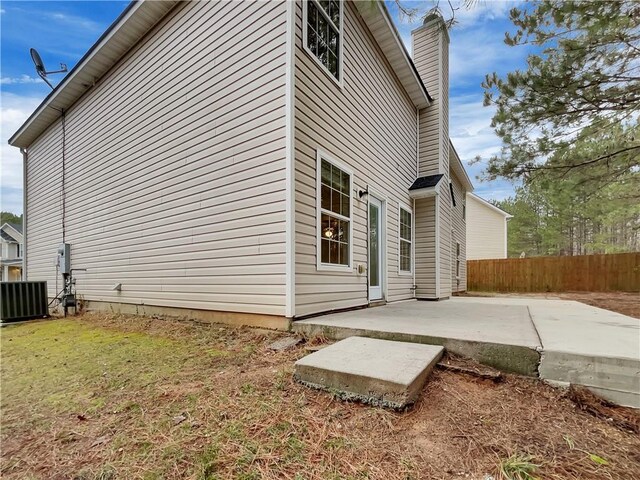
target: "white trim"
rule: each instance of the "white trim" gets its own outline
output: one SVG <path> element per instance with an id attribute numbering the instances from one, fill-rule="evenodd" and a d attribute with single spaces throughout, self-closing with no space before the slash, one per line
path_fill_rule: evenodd
<path id="1" fill-rule="evenodd" d="M 435 254 L 435 297 L 440 299 L 440 195 L 436 195 L 435 198 Z"/>
<path id="2" fill-rule="evenodd" d="M 159 2 L 137 1 L 127 5 L 119 18 L 103 34 L 81 59 L 79 63 L 71 69 L 15 133 L 9 139 L 9 145 L 27 147 L 20 139 L 50 106 L 54 110 L 69 110 L 88 90 L 86 84 L 94 84 L 104 77 L 122 57 L 148 33 L 178 2 L 174 1 Z M 35 138 L 39 136 L 60 117 L 56 115 L 51 121 L 46 121 L 46 126 L 40 128 L 40 132 Z M 100 73 L 96 76 L 89 72 L 97 68 Z M 114 48 L 119 55 L 116 59 L 112 59 Z M 153 23 L 148 26 L 144 20 L 151 18 Z M 69 87 L 81 90 L 81 92 L 68 91 Z M 106 58 L 99 58 L 99 64 L 94 58 L 103 56 Z M 102 69 L 105 63 L 109 64 L 106 70 Z M 162 9 L 155 8 L 162 4 Z"/>
<path id="3" fill-rule="evenodd" d="M 378 227 L 379 233 L 379 243 L 378 260 L 379 286 L 377 287 L 380 291 L 379 297 L 372 297 L 372 288 L 369 280 L 371 272 L 371 257 L 370 253 L 371 245 L 370 238 L 367 239 L 367 297 L 369 301 L 377 301 L 386 299 L 387 271 L 387 230 L 386 226 L 387 222 L 387 201 L 383 197 L 378 195 L 368 187 L 367 204 L 367 235 L 370 235 L 370 209 L 373 198 L 380 205 L 378 214 L 379 218 L 379 223 Z"/>
<path id="4" fill-rule="evenodd" d="M 420 177 L 419 171 L 420 163 L 420 152 L 419 148 L 420 138 L 420 113 L 419 109 L 416 109 L 416 165 L 416 178 Z M 412 39 L 413 42 L 413 36 Z"/>
<path id="5" fill-rule="evenodd" d="M 415 260 L 414 259 L 414 248 L 415 240 L 414 242 L 415 234 L 415 217 L 414 210 L 410 207 L 402 202 L 398 202 L 398 233 L 397 231 L 398 249 L 397 255 L 398 267 L 397 272 L 399 276 L 413 276 L 415 268 L 414 267 Z M 401 228 L 401 215 L 402 209 L 411 214 L 411 237 L 410 241 L 411 247 L 410 270 L 401 270 L 401 242 L 407 240 L 401 238 L 400 234 Z"/>
<path id="6" fill-rule="evenodd" d="M 311 1 L 315 3 L 317 8 L 322 11 L 325 10 L 318 4 L 317 0 L 302 0 L 302 43 L 303 49 L 307 54 L 336 85 L 342 89 L 344 85 L 343 57 L 344 33 L 344 25 L 345 21 L 344 8 L 344 0 L 338 0 L 340 7 L 339 47 L 338 70 L 338 79 L 323 65 L 314 53 L 309 48 L 307 44 L 307 29 L 308 7 L 308 2 Z M 293 3 L 290 0 L 286 3 Z"/>
<path id="7" fill-rule="evenodd" d="M 508 258 L 508 230 L 507 232 L 508 226 L 508 221 L 510 217 L 505 217 L 504 220 L 504 259 Z"/>
<path id="8" fill-rule="evenodd" d="M 415 67 L 412 57 L 405 46 L 384 2 L 380 1 L 356 1 L 352 3 L 357 9 L 359 14 L 366 24 L 385 57 L 398 77 L 414 105 L 421 108 L 428 107 L 430 103 L 430 97 Z"/>
<path id="9" fill-rule="evenodd" d="M 381 256 L 383 260 L 381 263 L 381 283 L 382 301 L 388 298 L 388 251 L 388 197 L 382 194 L 382 191 L 369 184 L 367 186 L 367 236 L 367 293 L 369 301 L 369 288 L 368 284 L 369 280 L 369 258 L 368 254 L 369 248 L 369 243 L 368 239 L 369 231 L 369 209 L 370 197 L 372 196 L 381 202 L 382 207 L 381 218 L 381 236 L 383 240 L 381 243 Z M 380 299 L 373 299 L 375 301 Z"/>
<path id="10" fill-rule="evenodd" d="M 335 159 L 322 150 L 318 148 L 316 152 L 316 256 L 316 267 L 317 271 L 328 271 L 353 273 L 353 245 L 354 241 L 353 236 L 353 225 L 354 199 L 353 194 L 354 174 L 352 170 L 343 163 Z M 345 266 L 340 265 L 321 263 L 321 238 L 320 234 L 321 226 L 321 215 L 323 211 L 321 207 L 321 162 L 323 159 L 339 168 L 350 175 L 349 195 L 350 203 L 349 217 L 345 217 L 339 214 L 327 211 L 327 214 L 343 220 L 349 221 L 349 264 Z"/>
<path id="11" fill-rule="evenodd" d="M 22 243 L 24 239 L 23 233 L 14 228 L 12 225 L 7 222 L 5 222 L 0 228 L 3 230 L 10 230 L 15 233 L 8 232 L 14 238 L 15 242 L 7 242 L 10 243 Z"/>
<path id="12" fill-rule="evenodd" d="M 496 206 L 492 204 L 486 200 L 471 192 L 467 192 L 467 196 L 468 196 L 479 201 L 481 205 L 482 205 L 491 209 L 503 215 L 507 218 L 513 218 L 513 216 Z"/>
<path id="13" fill-rule="evenodd" d="M 285 144 L 285 183 L 286 221 L 285 253 L 286 257 L 285 264 L 285 316 L 292 319 L 295 315 L 295 189 L 295 152 L 294 148 L 295 100 L 295 13 L 296 3 L 287 1 L 286 8 L 287 21 L 286 26 L 286 54 L 285 75 L 286 79 L 285 90 L 285 129 L 286 133 Z"/>
<path id="14" fill-rule="evenodd" d="M 419 199 L 428 198 L 436 196 L 439 196 L 439 190 L 438 192 L 439 183 L 435 185 L 436 186 L 421 189 L 409 190 L 409 194 L 410 198 L 415 199 Z"/>
<path id="15" fill-rule="evenodd" d="M 22 229 L 22 241 L 23 245 L 22 252 L 22 280 L 27 282 L 27 210 L 27 168 L 28 152 L 25 148 L 20 148 L 23 158 L 23 206 Z"/>

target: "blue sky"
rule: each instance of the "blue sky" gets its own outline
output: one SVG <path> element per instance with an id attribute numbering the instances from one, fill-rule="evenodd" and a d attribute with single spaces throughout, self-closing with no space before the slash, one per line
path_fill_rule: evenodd
<path id="1" fill-rule="evenodd" d="M 126 6 L 128 1 L 3 1 L 0 5 L 0 36 L 1 60 L 0 102 L 1 210 L 22 213 L 22 178 L 21 155 L 16 148 L 8 146 L 7 140 L 49 92 L 49 87 L 38 78 L 29 55 L 29 48 L 34 47 L 39 51 L 48 70 L 58 69 L 60 62 L 67 64 L 70 70 Z M 492 110 L 482 106 L 482 90 L 480 86 L 485 74 L 496 71 L 500 74 L 526 66 L 527 49 L 508 47 L 503 43 L 504 32 L 514 28 L 508 19 L 508 11 L 517 4 L 512 2 L 484 0 L 479 2 L 470 10 L 460 9 L 455 13 L 459 23 L 450 31 L 450 134 L 459 153 L 465 163 L 478 155 L 486 158 L 499 151 L 500 143 L 490 127 Z M 488 199 L 502 199 L 512 194 L 513 186 L 506 181 L 480 182 L 476 179 L 482 169 L 482 164 L 477 164 L 467 169 L 476 187 L 476 193 Z M 420 24 L 400 19 L 395 4 L 388 1 L 389 7 L 407 47 L 410 52 L 410 32 Z M 419 7 L 424 11 L 434 5 L 431 1 L 403 1 L 404 5 Z M 54 84 L 63 79 L 62 75 L 53 75 L 52 79 Z M 444 14 L 448 15 L 447 2 L 442 2 Z"/>

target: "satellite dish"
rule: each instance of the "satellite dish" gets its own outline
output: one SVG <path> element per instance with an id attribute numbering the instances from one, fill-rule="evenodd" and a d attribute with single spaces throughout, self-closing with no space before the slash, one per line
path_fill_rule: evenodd
<path id="1" fill-rule="evenodd" d="M 52 71 L 47 71 L 41 58 L 38 52 L 33 48 L 30 49 L 30 54 L 35 66 L 37 74 L 53 89 L 52 84 L 47 80 L 47 75 L 51 74 L 67 72 L 67 68 L 66 64 L 60 63 L 60 70 Z"/>

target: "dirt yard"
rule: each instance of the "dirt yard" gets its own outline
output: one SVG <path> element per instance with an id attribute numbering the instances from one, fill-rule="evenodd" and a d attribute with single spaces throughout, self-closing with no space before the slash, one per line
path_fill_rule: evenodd
<path id="1" fill-rule="evenodd" d="M 543 293 L 504 293 L 482 292 L 465 292 L 462 296 L 498 297 L 496 296 L 513 297 L 521 297 L 574 300 L 593 306 L 613 311 L 636 318 L 640 319 L 640 293 L 614 292 L 565 292 L 561 293 L 557 292 Z"/>
<path id="2" fill-rule="evenodd" d="M 269 342 L 285 334 L 135 317 L 85 315 L 79 318 L 33 322 L 2 328 L 1 477 L 8 479 L 45 478 L 71 478 L 82 480 L 186 478 L 191 479 L 487 479 L 628 479 L 640 470 L 640 418 L 630 410 L 601 407 L 599 418 L 579 408 L 568 394 L 534 380 L 508 376 L 500 383 L 449 370 L 436 370 L 414 409 L 402 413 L 338 401 L 330 394 L 310 390 L 292 382 L 293 361 L 308 353 L 304 345 L 280 354 L 266 349 Z"/>

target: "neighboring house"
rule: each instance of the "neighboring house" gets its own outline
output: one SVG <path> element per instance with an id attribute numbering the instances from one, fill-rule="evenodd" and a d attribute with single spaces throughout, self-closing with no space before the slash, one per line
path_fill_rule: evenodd
<path id="1" fill-rule="evenodd" d="M 441 299 L 466 288 L 464 211 L 465 195 L 473 187 L 448 137 L 448 35 L 439 16 L 432 16 L 413 34 L 413 61 L 406 51 L 383 2 L 331 1 L 323 2 L 133 2 L 9 141 L 22 149 L 25 163 L 26 261 L 28 279 L 48 280 L 52 296 L 56 271 L 53 260 L 60 242 L 71 244 L 71 266 L 77 271 L 77 291 L 91 307 L 125 311 L 158 312 L 285 328 L 291 319 L 333 310 L 411 299 Z"/>
<path id="2" fill-rule="evenodd" d="M 467 193 L 466 216 L 467 260 L 507 258 L 507 234 L 508 222 L 513 216 L 473 193 Z"/>
<path id="3" fill-rule="evenodd" d="M 1 249 L 0 268 L 0 281 L 18 281 L 22 280 L 22 246 L 23 238 L 21 225 L 9 223 L 4 223 L 0 228 Z"/>

